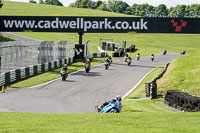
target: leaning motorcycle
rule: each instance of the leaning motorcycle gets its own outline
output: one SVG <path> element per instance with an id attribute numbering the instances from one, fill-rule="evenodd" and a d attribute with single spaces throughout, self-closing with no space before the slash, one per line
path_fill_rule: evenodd
<path id="1" fill-rule="evenodd" d="M 116 101 L 112 102 L 114 101 L 108 101 L 110 102 L 105 102 L 100 105 L 101 106 L 96 105 L 95 108 L 95 112 L 98 113 L 115 113 L 120 112 L 116 110 L 118 110 L 117 107 Z"/>
<path id="2" fill-rule="evenodd" d="M 66 71 L 63 70 L 61 71 L 62 81 L 65 81 L 68 75 Z"/>

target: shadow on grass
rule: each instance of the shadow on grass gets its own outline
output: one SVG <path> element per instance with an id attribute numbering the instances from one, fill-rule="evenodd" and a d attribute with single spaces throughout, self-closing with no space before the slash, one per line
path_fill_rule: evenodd
<path id="1" fill-rule="evenodd" d="M 123 112 L 123 113 L 136 112 L 144 112 L 140 110 L 126 110 L 124 111 Z"/>

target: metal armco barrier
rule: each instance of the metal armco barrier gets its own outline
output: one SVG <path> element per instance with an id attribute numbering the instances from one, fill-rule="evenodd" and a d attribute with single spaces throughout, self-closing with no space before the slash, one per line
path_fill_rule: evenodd
<path id="1" fill-rule="evenodd" d="M 153 99 L 157 97 L 157 85 L 156 81 L 162 77 L 163 77 L 164 73 L 166 72 L 168 67 L 170 63 L 166 64 L 166 65 L 164 69 L 159 76 L 158 75 L 155 79 L 148 83 L 145 83 L 145 91 L 146 97 L 151 97 L 149 98 Z"/>
<path id="2" fill-rule="evenodd" d="M 64 65 L 65 64 L 69 64 L 73 63 L 73 57 L 65 59 L 54 61 L 52 61 L 44 64 L 40 64 L 24 68 L 13 70 L 10 71 L 5 73 L 0 74 L 0 88 L 2 88 L 2 86 L 7 85 L 13 82 L 22 80 L 23 79 L 29 78 L 29 77 L 49 71 L 60 67 Z"/>

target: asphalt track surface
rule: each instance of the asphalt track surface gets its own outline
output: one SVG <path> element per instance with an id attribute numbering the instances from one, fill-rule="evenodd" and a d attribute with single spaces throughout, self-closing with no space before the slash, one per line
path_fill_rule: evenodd
<path id="1" fill-rule="evenodd" d="M 164 65 L 170 62 L 175 58 L 179 57 L 181 54 L 173 54 L 171 53 L 166 55 L 155 55 L 155 61 L 151 62 L 150 57 L 141 58 L 140 61 L 133 60 L 131 66 L 128 66 L 123 60 L 123 58 L 119 58 L 114 62 L 111 65 L 106 71 L 103 64 L 93 67 L 89 73 L 87 73 L 83 70 L 77 72 L 68 76 L 67 81 L 62 82 L 60 78 L 48 84 L 32 88 L 7 89 L 5 93 L 0 93 L 0 111 L 26 112 L 47 113 L 93 113 L 95 105 L 99 104 L 104 101 L 108 101 L 118 95 L 124 96 L 128 92 L 149 72 L 153 69 L 160 66 Z"/>

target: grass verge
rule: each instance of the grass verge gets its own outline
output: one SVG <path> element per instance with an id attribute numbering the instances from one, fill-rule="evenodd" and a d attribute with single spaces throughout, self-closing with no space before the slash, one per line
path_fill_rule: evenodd
<path id="1" fill-rule="evenodd" d="M 13 41 L 15 41 L 15 39 L 11 38 L 12 37 L 2 36 L 0 34 L 0 42 Z"/>

